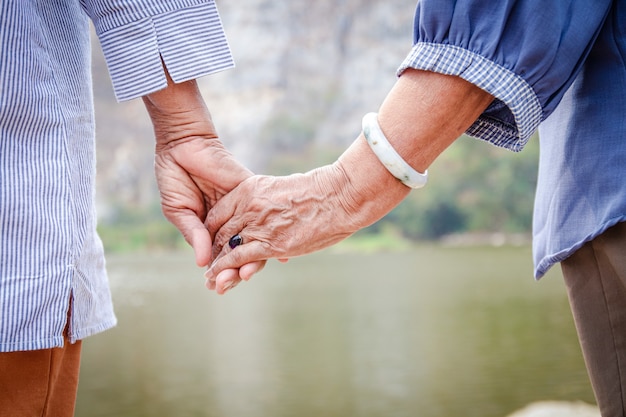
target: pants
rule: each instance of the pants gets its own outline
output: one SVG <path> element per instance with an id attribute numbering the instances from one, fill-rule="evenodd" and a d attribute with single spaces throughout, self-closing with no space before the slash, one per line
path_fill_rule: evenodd
<path id="1" fill-rule="evenodd" d="M 64 347 L 41 350 L 0 353 L 0 417 L 72 417 L 74 413 L 78 383 L 81 347 L 81 341 L 71 345 L 66 337 Z"/>
<path id="2" fill-rule="evenodd" d="M 620 223 L 592 241 L 586 244 L 572 256 L 561 263 L 570 303 L 587 369 L 598 405 L 603 417 L 626 417 L 626 411 L 626 223 Z"/>

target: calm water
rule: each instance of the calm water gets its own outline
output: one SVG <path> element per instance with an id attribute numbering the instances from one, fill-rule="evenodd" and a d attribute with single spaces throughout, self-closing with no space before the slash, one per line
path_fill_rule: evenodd
<path id="1" fill-rule="evenodd" d="M 367 254 L 343 254 L 331 251 L 292 260 L 287 265 L 271 262 L 262 273 L 223 297 L 205 290 L 201 270 L 195 267 L 190 253 L 119 256 L 109 256 L 109 269 L 119 323 L 118 328 L 86 340 L 76 416 L 157 417 L 302 417 L 313 416 L 380 417 L 502 417 L 531 402 L 548 399 L 593 401 L 558 267 L 539 283 L 532 279 L 529 248 L 441 248 L 427 247 L 399 253 Z"/>

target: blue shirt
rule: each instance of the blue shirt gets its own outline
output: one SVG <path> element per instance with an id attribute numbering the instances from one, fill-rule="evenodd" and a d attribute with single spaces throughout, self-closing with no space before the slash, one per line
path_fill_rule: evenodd
<path id="1" fill-rule="evenodd" d="M 492 94 L 496 99 L 468 130 L 467 134 L 515 151 L 521 150 L 534 132 L 539 128 L 540 156 L 533 225 L 533 253 L 536 278 L 542 277 L 553 264 L 565 259 L 586 243 L 626 217 L 626 0 L 547 0 L 470 0 L 462 1 L 440 0 L 419 0 L 415 16 L 413 49 L 399 69 L 399 75 L 408 67 L 459 76 Z"/>
<path id="2" fill-rule="evenodd" d="M 121 100 L 136 98 L 167 86 L 162 61 L 174 80 L 181 82 L 231 67 L 233 63 L 214 2 L 210 0 L 77 0 L 34 1 L 0 0 L 0 352 L 40 349 L 62 346 L 68 308 L 71 302 L 70 338 L 72 342 L 114 326 L 116 322 L 107 281 L 102 244 L 97 235 L 94 202 L 95 159 L 94 124 L 90 68 L 90 17 L 97 32 L 109 69 L 116 96 Z"/>

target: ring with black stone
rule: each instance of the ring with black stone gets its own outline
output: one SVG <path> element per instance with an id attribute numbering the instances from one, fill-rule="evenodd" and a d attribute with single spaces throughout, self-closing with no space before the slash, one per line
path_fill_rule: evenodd
<path id="1" fill-rule="evenodd" d="M 238 234 L 232 236 L 229 241 L 229 246 L 232 250 L 233 249 L 243 243 L 243 241 L 242 237 Z"/>

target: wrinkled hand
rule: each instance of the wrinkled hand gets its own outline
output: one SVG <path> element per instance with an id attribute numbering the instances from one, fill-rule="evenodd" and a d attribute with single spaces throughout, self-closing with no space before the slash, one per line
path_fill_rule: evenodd
<path id="1" fill-rule="evenodd" d="M 162 210 L 167 219 L 176 226 L 194 250 L 197 264 L 201 266 L 207 266 L 211 259 L 211 237 L 203 222 L 208 212 L 219 199 L 252 174 L 228 152 L 218 138 L 210 113 L 206 106 L 195 81 L 191 81 L 175 84 L 168 75 L 168 87 L 144 97 L 143 100 L 153 125 L 156 140 L 155 155 L 155 172 L 161 196 Z M 264 262 L 259 262 L 245 266 L 246 270 L 259 271 L 263 266 Z"/>
<path id="2" fill-rule="evenodd" d="M 157 144 L 155 152 L 155 173 L 161 197 L 162 210 L 166 218 L 177 227 L 194 250 L 197 264 L 201 266 L 209 265 L 211 250 L 211 237 L 203 222 L 208 212 L 218 200 L 242 181 L 251 176 L 251 172 L 241 165 L 223 146 L 220 141 L 214 138 L 193 137 L 163 145 Z"/>
<path id="3" fill-rule="evenodd" d="M 232 192 L 221 199 L 209 213 L 206 226 L 216 235 L 213 249 L 215 260 L 206 275 L 219 292 L 237 283 L 240 278 L 248 279 L 253 274 L 241 267 L 239 277 L 231 270 L 247 263 L 276 257 L 280 259 L 305 254 L 331 245 L 380 219 L 404 199 L 410 190 L 394 177 L 373 153 L 361 134 L 333 165 L 320 168 L 306 174 L 279 178 L 265 177 L 253 177 L 244 181 Z M 425 171 L 435 159 L 473 123 L 494 99 L 490 94 L 462 78 L 433 72 L 408 69 L 403 73 L 385 99 L 378 112 L 379 125 L 393 147 L 409 165 L 421 172 Z M 243 244 L 231 250 L 226 244 L 231 236 L 238 233 L 243 237 Z"/>
<path id="4" fill-rule="evenodd" d="M 285 177 L 257 176 L 250 177 L 218 202 L 209 213 L 206 223 L 209 230 L 216 231 L 213 249 L 214 262 L 206 273 L 208 287 L 222 293 L 237 284 L 241 279 L 248 280 L 256 272 L 242 267 L 238 275 L 232 272 L 243 265 L 273 258 L 281 260 L 310 253 L 332 245 L 348 237 L 362 226 L 352 214 L 359 209 L 349 194 L 345 176 L 337 164 L 320 168 L 305 174 L 296 174 Z M 229 238 L 238 233 L 243 239 L 243 244 L 232 249 L 228 245 Z"/>

